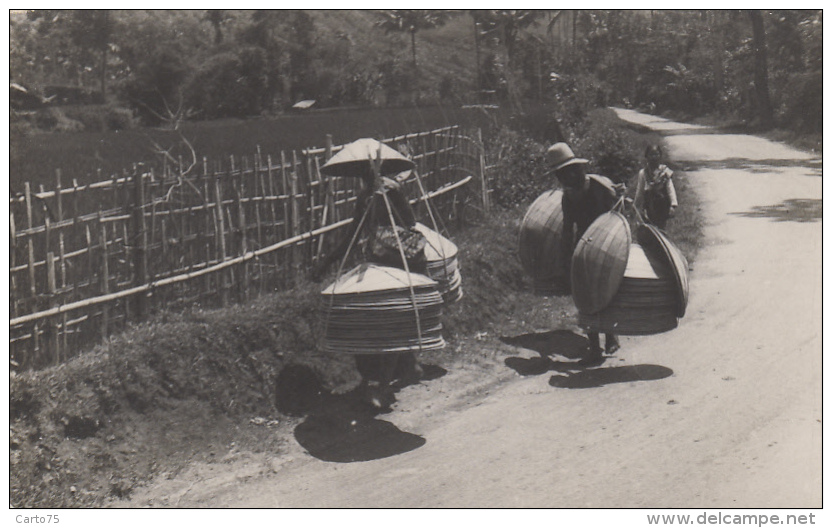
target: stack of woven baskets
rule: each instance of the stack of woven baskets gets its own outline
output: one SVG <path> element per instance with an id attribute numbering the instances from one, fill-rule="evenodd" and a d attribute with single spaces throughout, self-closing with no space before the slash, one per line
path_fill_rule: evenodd
<path id="1" fill-rule="evenodd" d="M 545 192 L 532 203 L 522 221 L 519 237 L 519 256 L 524 270 L 531 276 L 535 293 L 545 295 L 565 293 L 568 279 L 564 274 L 563 259 L 568 257 L 561 254 L 561 241 L 563 229 L 562 191 L 558 189 Z"/>
<path id="2" fill-rule="evenodd" d="M 422 233 L 426 238 L 425 254 L 427 261 L 427 275 L 438 283 L 438 288 L 445 302 L 449 304 L 460 300 L 463 295 L 461 285 L 462 279 L 457 258 L 458 252 L 457 246 L 448 239 L 435 231 L 420 223 L 416 223 L 415 229 Z"/>
<path id="3" fill-rule="evenodd" d="M 401 269 L 370 264 L 362 264 L 341 277 L 322 291 L 322 315 L 325 332 L 323 347 L 325 351 L 352 354 L 379 354 L 434 350 L 443 348 L 445 343 L 441 333 L 441 314 L 443 302 L 435 281 L 423 275 L 408 273 Z"/>
<path id="4" fill-rule="evenodd" d="M 579 324 L 590 331 L 613 333 L 621 335 L 646 335 L 670 331 L 678 325 L 678 319 L 684 315 L 688 297 L 688 269 L 687 262 L 679 249 L 659 230 L 651 225 L 642 225 L 637 232 L 638 243 L 633 243 L 628 221 L 619 212 L 609 212 L 599 217 L 586 231 L 576 246 L 572 263 L 572 283 L 573 297 L 579 313 Z"/>

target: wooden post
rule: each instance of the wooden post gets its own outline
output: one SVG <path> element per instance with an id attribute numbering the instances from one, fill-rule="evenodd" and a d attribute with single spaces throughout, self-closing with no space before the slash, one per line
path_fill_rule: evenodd
<path id="1" fill-rule="evenodd" d="M 148 283 L 149 279 L 148 275 L 146 254 L 147 248 L 147 235 L 143 208 L 145 196 L 144 177 L 134 164 L 133 171 L 134 186 L 133 207 L 133 224 L 132 243 L 135 274 L 134 279 L 134 286 L 140 286 Z M 136 295 L 136 317 L 142 321 L 147 315 L 148 296 L 146 292 L 142 292 Z"/>

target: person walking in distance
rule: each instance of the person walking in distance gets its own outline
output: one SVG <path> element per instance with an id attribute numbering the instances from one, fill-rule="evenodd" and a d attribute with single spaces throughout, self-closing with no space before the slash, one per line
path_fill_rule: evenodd
<path id="1" fill-rule="evenodd" d="M 645 220 L 661 229 L 665 229 L 667 222 L 673 215 L 678 205 L 677 197 L 672 178 L 673 172 L 662 161 L 662 148 L 658 145 L 649 145 L 645 152 L 646 166 L 639 171 L 637 179 L 637 184 L 634 204 Z"/>
<path id="2" fill-rule="evenodd" d="M 563 213 L 563 233 L 561 239 L 561 251 L 567 257 L 562 260 L 566 268 L 564 272 L 566 277 L 571 276 L 571 257 L 580 238 L 596 218 L 612 209 L 623 190 L 623 184 L 616 185 L 607 177 L 586 173 L 588 160 L 576 157 L 570 147 L 566 143 L 560 142 L 553 145 L 547 150 L 546 157 L 553 169 L 563 189 L 562 205 Z M 588 332 L 589 348 L 588 354 L 580 363 L 587 365 L 601 364 L 604 359 L 598 332 Z M 608 332 L 605 336 L 605 350 L 608 355 L 614 354 L 620 347 L 617 336 Z"/>

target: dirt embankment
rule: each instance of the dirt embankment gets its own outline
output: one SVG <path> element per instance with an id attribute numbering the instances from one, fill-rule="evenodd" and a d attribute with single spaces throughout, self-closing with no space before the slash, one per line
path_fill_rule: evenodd
<path id="1" fill-rule="evenodd" d="M 194 310 L 184 314 L 164 314 L 150 322 L 136 326 L 61 366 L 10 377 L 11 409 L 10 438 L 11 502 L 14 507 L 85 507 L 102 505 L 112 499 L 127 499 L 137 487 L 159 475 L 174 475 L 194 461 L 218 461 L 238 451 L 279 452 L 306 406 L 323 391 L 349 395 L 360 379 L 350 357 L 318 354 L 317 300 L 321 285 L 304 284 L 291 291 L 264 296 L 251 303 L 220 310 Z M 529 290 L 530 286 L 516 256 L 516 235 L 523 210 L 497 213 L 451 234 L 459 246 L 465 298 L 445 311 L 445 333 L 449 344 L 443 352 L 421 357 L 422 362 L 433 366 L 438 375 L 453 365 L 494 362 L 503 331 L 574 325 L 570 299 L 555 297 L 542 304 Z M 308 367 L 285 369 L 290 365 Z"/>

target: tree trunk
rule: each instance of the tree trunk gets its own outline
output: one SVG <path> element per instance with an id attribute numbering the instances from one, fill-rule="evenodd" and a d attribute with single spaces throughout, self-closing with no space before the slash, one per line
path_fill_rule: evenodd
<path id="1" fill-rule="evenodd" d="M 412 58 L 414 70 L 417 69 L 416 48 L 416 40 L 415 36 L 416 32 L 412 30 L 411 32 Z"/>
<path id="2" fill-rule="evenodd" d="M 100 86 L 102 102 L 106 102 L 106 90 L 107 68 L 107 46 L 105 45 L 102 49 L 100 80 Z"/>
<path id="3" fill-rule="evenodd" d="M 748 12 L 751 20 L 753 32 L 754 60 L 754 75 L 756 102 L 755 112 L 760 121 L 760 126 L 764 129 L 770 129 L 773 125 L 773 113 L 768 86 L 767 57 L 764 23 L 761 10 L 751 10 Z"/>
<path id="4" fill-rule="evenodd" d="M 478 22 L 474 19 L 474 29 L 475 51 L 476 66 L 477 84 L 477 91 L 481 98 L 481 92 L 483 88 L 482 84 L 481 65 L 480 53 L 479 30 L 479 26 Z"/>

